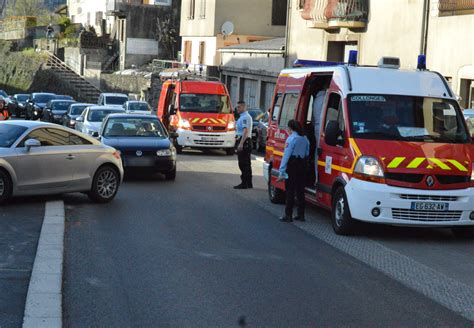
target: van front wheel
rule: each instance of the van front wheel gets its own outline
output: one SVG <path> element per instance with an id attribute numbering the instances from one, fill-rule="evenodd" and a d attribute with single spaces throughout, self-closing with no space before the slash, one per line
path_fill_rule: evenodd
<path id="1" fill-rule="evenodd" d="M 354 233 L 355 228 L 356 224 L 355 220 L 351 216 L 350 211 L 345 191 L 343 187 L 339 187 L 336 191 L 333 196 L 332 209 L 331 218 L 332 216 L 332 227 L 336 234 L 341 235 L 350 235 Z"/>

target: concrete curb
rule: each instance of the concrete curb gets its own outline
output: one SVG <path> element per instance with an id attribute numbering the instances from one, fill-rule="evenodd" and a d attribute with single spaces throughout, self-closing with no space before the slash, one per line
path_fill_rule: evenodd
<path id="1" fill-rule="evenodd" d="M 23 321 L 23 327 L 27 328 L 32 327 L 62 327 L 62 285 L 64 238 L 65 216 L 63 201 L 46 202 L 45 214 L 39 241 L 35 260 L 30 280 L 27 296 Z"/>

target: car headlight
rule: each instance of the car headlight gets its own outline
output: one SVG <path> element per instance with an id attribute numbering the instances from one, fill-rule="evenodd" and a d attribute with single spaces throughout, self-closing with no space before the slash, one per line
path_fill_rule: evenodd
<path id="1" fill-rule="evenodd" d="M 180 119 L 178 123 L 178 127 L 183 129 L 187 130 L 191 129 L 191 125 L 189 121 L 185 119 Z"/>
<path id="2" fill-rule="evenodd" d="M 172 150 L 170 149 L 164 149 L 162 150 L 158 150 L 156 153 L 157 156 L 163 157 L 167 157 L 172 156 Z"/>
<path id="3" fill-rule="evenodd" d="M 227 128 L 230 132 L 231 131 L 235 130 L 235 122 L 233 121 L 229 121 L 228 124 Z"/>
<path id="4" fill-rule="evenodd" d="M 362 180 L 381 183 L 385 183 L 383 169 L 379 162 L 376 158 L 367 156 L 361 156 L 358 160 L 355 166 L 354 173 L 354 177 Z"/>

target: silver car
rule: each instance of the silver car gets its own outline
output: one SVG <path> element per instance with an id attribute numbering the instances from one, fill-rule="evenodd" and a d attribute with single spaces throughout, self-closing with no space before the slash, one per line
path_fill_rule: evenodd
<path id="1" fill-rule="evenodd" d="M 92 200 L 101 203 L 109 202 L 114 198 L 123 179 L 123 168 L 120 153 L 112 147 L 106 146 L 91 137 L 61 126 L 44 122 L 24 121 L 2 121 L 0 125 L 0 203 L 4 202 L 12 196 L 55 194 L 75 192 L 86 192 Z"/>

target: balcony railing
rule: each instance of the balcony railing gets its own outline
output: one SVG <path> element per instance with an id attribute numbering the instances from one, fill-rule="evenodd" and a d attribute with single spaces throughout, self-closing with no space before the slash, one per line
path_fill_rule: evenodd
<path id="1" fill-rule="evenodd" d="M 438 9 L 441 15 L 453 15 L 470 14 L 474 14 L 474 0 L 438 0 Z"/>
<path id="2" fill-rule="evenodd" d="M 364 28 L 367 24 L 369 8 L 368 0 L 305 0 L 304 7 L 302 13 L 302 18 L 308 21 L 308 26 L 315 28 L 332 29 L 344 27 L 349 28 Z"/>

